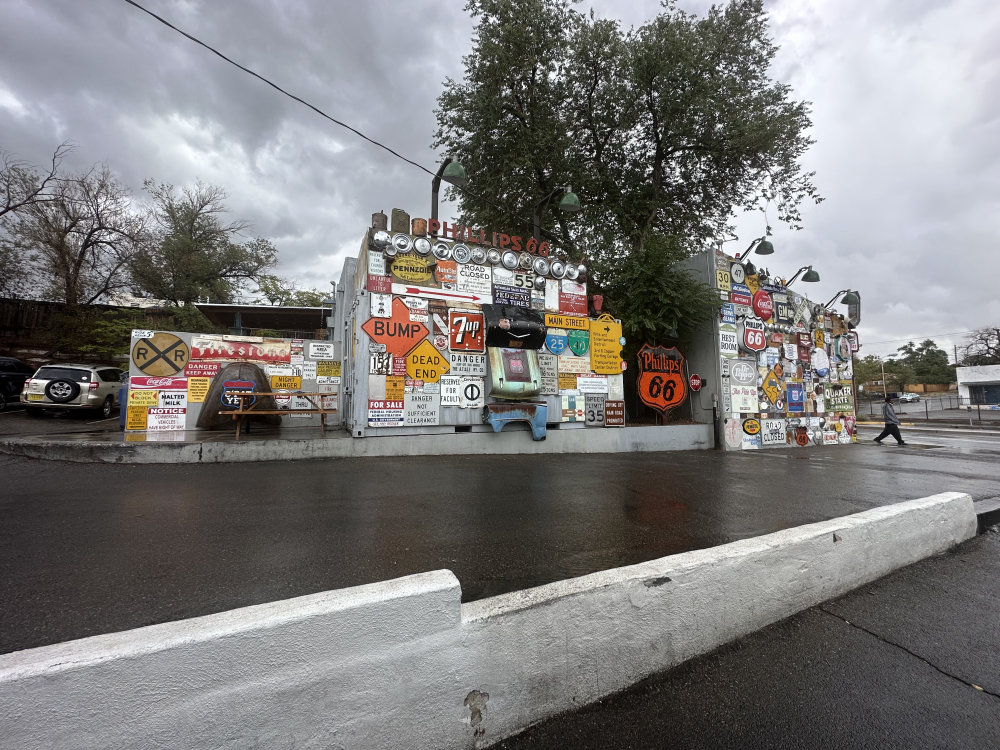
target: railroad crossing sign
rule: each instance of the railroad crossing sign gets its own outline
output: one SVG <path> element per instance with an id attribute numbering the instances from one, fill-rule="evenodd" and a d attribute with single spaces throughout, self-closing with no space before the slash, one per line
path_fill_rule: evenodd
<path id="1" fill-rule="evenodd" d="M 140 338 L 133 344 L 131 354 L 132 361 L 141 372 L 151 376 L 172 376 L 183 372 L 190 356 L 189 346 L 179 337 L 169 332 L 155 332 L 148 336 Z"/>

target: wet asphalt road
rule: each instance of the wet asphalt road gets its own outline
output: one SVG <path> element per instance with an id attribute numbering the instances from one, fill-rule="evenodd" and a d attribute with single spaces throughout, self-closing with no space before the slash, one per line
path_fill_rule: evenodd
<path id="1" fill-rule="evenodd" d="M 468 601 L 586 573 L 722 543 L 947 490 L 966 491 L 978 500 L 1000 494 L 996 477 L 1000 438 L 994 436 L 942 437 L 907 432 L 911 446 L 786 449 L 742 454 L 711 452 L 485 457 L 480 456 L 343 459 L 252 464 L 152 466 L 73 464 L 0 456 L 4 485 L 0 519 L 0 653 L 441 568 L 456 572 Z"/>

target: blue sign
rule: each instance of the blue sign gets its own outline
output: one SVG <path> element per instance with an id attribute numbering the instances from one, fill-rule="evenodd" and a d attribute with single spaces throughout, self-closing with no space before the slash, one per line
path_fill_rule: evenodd
<path id="1" fill-rule="evenodd" d="M 786 383 L 787 407 L 789 413 L 804 413 L 804 385 L 800 383 Z"/>
<path id="2" fill-rule="evenodd" d="M 723 302 L 721 309 L 721 323 L 735 325 L 736 323 L 736 318 L 735 305 L 730 302 Z"/>
<path id="3" fill-rule="evenodd" d="M 752 293 L 748 285 L 742 284 L 733 283 L 731 286 L 731 293 L 737 293 L 746 295 L 752 297 Z"/>
<path id="4" fill-rule="evenodd" d="M 545 340 L 546 347 L 552 354 L 559 355 L 566 351 L 568 344 L 568 336 L 565 329 L 548 329 Z"/>
<path id="5" fill-rule="evenodd" d="M 228 408 L 239 408 L 241 400 L 234 392 L 251 392 L 255 390 L 255 385 L 254 381 L 235 380 L 231 381 L 224 381 L 220 398 L 221 406 Z M 256 403 L 256 397 L 244 402 L 245 407 L 249 407 Z"/>

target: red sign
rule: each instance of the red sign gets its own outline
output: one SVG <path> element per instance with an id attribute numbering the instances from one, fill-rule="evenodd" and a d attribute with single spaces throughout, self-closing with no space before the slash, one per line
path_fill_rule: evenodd
<path id="1" fill-rule="evenodd" d="M 765 325 L 759 320 L 748 318 L 743 322 L 743 344 L 745 348 L 751 351 L 761 351 L 766 348 Z"/>
<path id="2" fill-rule="evenodd" d="M 391 289 L 392 281 L 391 277 L 387 276 L 373 274 L 369 274 L 367 281 L 367 288 L 369 292 L 376 293 L 390 293 Z"/>
<path id="3" fill-rule="evenodd" d="M 400 298 L 395 297 L 392 304 L 392 315 L 388 318 L 380 318 L 374 317 L 365 322 L 362 328 L 371 339 L 377 343 L 385 344 L 387 352 L 397 357 L 403 357 L 412 350 L 417 343 L 427 337 L 429 330 L 422 322 L 410 320 L 410 310 Z"/>
<path id="4" fill-rule="evenodd" d="M 605 400 L 605 426 L 625 426 L 625 402 L 620 400 Z"/>
<path id="5" fill-rule="evenodd" d="M 484 314 L 479 312 L 471 312 L 467 310 L 451 309 L 449 313 L 449 348 L 453 351 L 485 352 L 485 323 Z"/>
<path id="6" fill-rule="evenodd" d="M 139 376 L 130 378 L 129 387 L 134 390 L 187 390 L 187 379 L 179 377 L 152 377 Z"/>
<path id="7" fill-rule="evenodd" d="M 652 347 L 646 343 L 637 354 L 639 371 L 637 383 L 637 389 L 641 400 L 647 405 L 662 412 L 666 411 L 682 403 L 687 398 L 687 383 L 684 376 L 684 356 L 674 347 L 667 348 L 660 346 Z"/>
<path id="8" fill-rule="evenodd" d="M 215 377 L 221 368 L 221 363 L 215 362 L 190 362 L 186 365 L 184 373 L 186 377 Z"/>
<path id="9" fill-rule="evenodd" d="M 749 306 L 752 302 L 752 296 L 739 292 L 731 292 L 731 300 L 734 305 L 744 305 Z"/>
<path id="10" fill-rule="evenodd" d="M 752 307 L 756 315 L 764 321 L 771 319 L 774 309 L 772 298 L 769 293 L 763 290 L 759 290 L 753 294 L 752 303 Z"/>
<path id="11" fill-rule="evenodd" d="M 692 391 L 696 392 L 700 391 L 704 381 L 702 379 L 699 374 L 691 374 L 689 381 L 690 387 Z"/>

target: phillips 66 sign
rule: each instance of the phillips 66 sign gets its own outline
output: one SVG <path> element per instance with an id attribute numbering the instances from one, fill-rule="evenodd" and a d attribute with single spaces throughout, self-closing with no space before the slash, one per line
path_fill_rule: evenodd
<path id="1" fill-rule="evenodd" d="M 637 381 L 637 390 L 642 402 L 654 409 L 664 412 L 683 403 L 687 396 L 688 385 L 684 370 L 685 359 L 676 347 L 667 348 L 660 346 L 652 347 L 646 343 L 637 354 L 639 374 Z"/>

